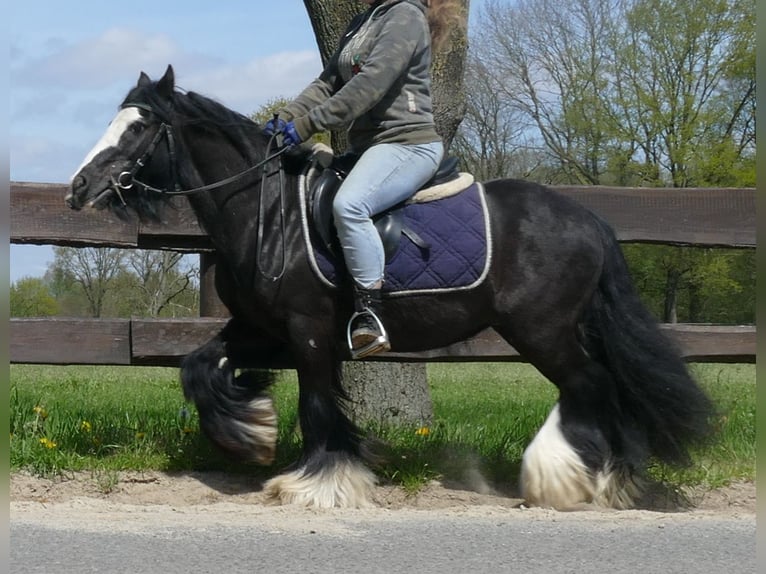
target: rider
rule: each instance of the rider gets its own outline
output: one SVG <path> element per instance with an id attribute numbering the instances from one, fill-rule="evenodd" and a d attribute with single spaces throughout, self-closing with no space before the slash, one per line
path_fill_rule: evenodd
<path id="1" fill-rule="evenodd" d="M 356 312 L 350 320 L 352 354 L 357 358 L 390 349 L 390 343 L 379 316 L 385 262 L 383 246 L 371 217 L 407 199 L 436 172 L 444 152 L 443 143 L 435 128 L 432 107 L 430 70 L 432 37 L 434 44 L 449 32 L 446 18 L 454 16 L 453 0 L 363 0 L 370 8 L 354 18 L 341 38 L 337 49 L 320 75 L 280 112 L 276 120 L 267 122 L 266 134 L 282 131 L 284 145 L 297 145 L 319 132 L 348 128 L 349 150 L 361 156 L 340 187 L 333 204 L 334 220 L 347 267 L 352 278 Z"/>

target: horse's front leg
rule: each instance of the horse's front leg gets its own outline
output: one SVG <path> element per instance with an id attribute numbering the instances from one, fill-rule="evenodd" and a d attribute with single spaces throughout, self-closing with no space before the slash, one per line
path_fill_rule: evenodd
<path id="1" fill-rule="evenodd" d="M 181 365 L 181 382 L 186 399 L 194 402 L 199 413 L 201 429 L 208 438 L 221 449 L 237 458 L 262 464 L 271 464 L 275 455 L 277 436 L 277 415 L 267 389 L 274 379 L 268 370 L 257 370 L 236 372 L 237 367 L 244 366 L 243 356 L 256 363 L 279 354 L 280 350 L 271 342 L 254 334 L 252 328 L 236 319 L 231 319 L 225 328 L 208 342 L 184 358 Z"/>
<path id="2" fill-rule="evenodd" d="M 372 490 L 376 482 L 375 475 L 364 463 L 362 437 L 360 431 L 347 416 L 343 408 L 346 397 L 341 385 L 340 360 L 329 344 L 308 337 L 300 351 L 293 353 L 296 359 L 300 390 L 299 405 L 299 418 L 303 441 L 303 452 L 301 458 L 284 473 L 268 481 L 265 485 L 266 493 L 282 503 L 322 508 L 341 507 L 363 507 L 371 505 Z"/>

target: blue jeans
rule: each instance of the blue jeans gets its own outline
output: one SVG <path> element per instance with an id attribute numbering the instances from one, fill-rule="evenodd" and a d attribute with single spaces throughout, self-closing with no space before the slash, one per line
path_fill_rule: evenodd
<path id="1" fill-rule="evenodd" d="M 442 141 L 423 144 L 377 144 L 365 151 L 341 185 L 333 203 L 334 220 L 347 268 L 358 285 L 364 288 L 371 288 L 383 279 L 385 262 L 383 245 L 371 219 L 375 215 L 409 198 L 434 175 L 441 161 L 444 151 Z"/>

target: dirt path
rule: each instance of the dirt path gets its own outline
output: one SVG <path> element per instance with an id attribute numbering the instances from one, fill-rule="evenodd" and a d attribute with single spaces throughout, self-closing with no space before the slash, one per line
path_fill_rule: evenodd
<path id="1" fill-rule="evenodd" d="M 258 513 L 275 513 L 283 522 L 292 511 L 289 507 L 277 507 L 271 504 L 262 493 L 258 482 L 245 477 L 220 473 L 203 473 L 171 474 L 155 472 L 98 475 L 83 473 L 52 479 L 39 478 L 26 473 L 13 473 L 10 480 L 11 519 L 34 520 L 36 514 L 43 513 L 48 521 L 59 515 L 63 517 L 76 513 L 84 515 L 126 512 L 132 515 L 149 513 L 154 521 L 165 518 L 172 522 L 172 516 L 193 514 L 196 520 L 217 522 L 230 519 L 245 506 Z M 448 487 L 434 481 L 413 495 L 396 486 L 378 486 L 374 495 L 375 508 L 363 511 L 371 516 L 397 515 L 401 518 L 413 511 L 431 511 L 489 516 L 499 512 L 506 514 L 520 511 L 520 499 L 486 491 L 478 492 L 460 486 Z M 717 490 L 688 492 L 685 496 L 692 506 L 687 508 L 667 504 L 667 496 L 654 498 L 640 510 L 626 511 L 625 517 L 657 516 L 658 512 L 691 518 L 709 516 L 725 518 L 753 518 L 756 511 L 756 490 L 753 482 L 738 482 Z M 305 509 L 294 509 L 295 513 L 305 517 Z M 619 513 L 608 513 L 613 520 Z M 593 512 L 594 518 L 604 512 Z M 535 510 L 544 514 L 551 511 Z"/>

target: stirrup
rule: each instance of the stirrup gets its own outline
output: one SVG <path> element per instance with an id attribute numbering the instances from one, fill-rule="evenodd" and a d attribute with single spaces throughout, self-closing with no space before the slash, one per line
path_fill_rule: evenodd
<path id="1" fill-rule="evenodd" d="M 362 310 L 355 312 L 348 321 L 347 330 L 347 343 L 352 359 L 358 359 L 366 357 L 376 353 L 390 350 L 390 344 L 386 330 L 378 316 L 369 307 Z M 355 349 L 352 343 L 352 326 L 357 318 L 365 315 L 371 318 L 375 323 L 378 329 L 381 334 L 375 339 L 367 344 Z"/>

